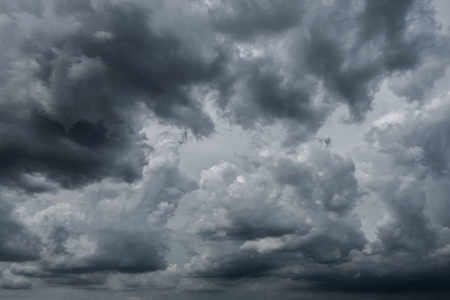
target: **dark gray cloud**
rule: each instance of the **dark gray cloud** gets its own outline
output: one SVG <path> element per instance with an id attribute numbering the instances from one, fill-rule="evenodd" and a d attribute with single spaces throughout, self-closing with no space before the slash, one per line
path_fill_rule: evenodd
<path id="1" fill-rule="evenodd" d="M 442 274 L 448 274 L 448 260 L 443 260 L 439 263 L 417 257 L 409 257 L 407 258 L 399 256 L 388 260 L 372 262 L 372 265 L 359 268 L 352 266 L 347 270 L 346 266 L 334 269 L 326 267 L 322 268 L 313 268 L 293 278 L 298 282 L 291 285 L 293 288 L 301 282 L 308 282 L 308 289 L 319 291 L 341 291 L 356 293 L 393 293 L 397 294 L 407 292 L 448 291 L 449 289 Z M 413 271 L 392 261 L 399 260 L 404 264 L 411 263 L 410 260 L 415 260 Z M 383 270 L 381 275 L 377 270 L 380 266 L 380 262 L 383 266 L 392 262 L 396 267 Z"/>
<path id="2" fill-rule="evenodd" d="M 31 233 L 20 221 L 20 219 L 15 216 L 14 207 L 12 204 L 5 201 L 0 198 L 0 225 L 1 229 L 0 236 L 0 262 L 5 261 L 20 261 L 37 260 L 40 256 L 41 244 L 39 238 Z"/>
<path id="3" fill-rule="evenodd" d="M 43 177 L 50 181 L 57 182 L 62 188 L 75 188 L 94 181 L 98 181 L 105 177 L 112 177 L 131 182 L 141 177 L 141 170 L 146 161 L 143 151 L 139 146 L 143 139 L 137 134 L 116 134 L 108 130 L 106 126 L 100 122 L 94 123 L 81 119 L 67 128 L 61 123 L 42 111 L 36 109 L 29 111 L 27 116 L 4 116 L 0 133 L 4 136 L 0 151 L 0 162 L 3 166 L 0 175 L 3 184 L 14 187 L 19 187 L 29 192 L 40 192 L 51 189 L 51 185 L 33 179 L 33 177 Z"/>
<path id="4" fill-rule="evenodd" d="M 420 1 L 340 2 L 232 2 L 225 4 L 219 2 L 182 4 L 187 13 L 176 12 L 169 3 L 145 2 L 57 1 L 51 2 L 7 1 L 1 7 L 5 20 L 1 35 L 10 42 L 2 44 L 0 63 L 2 67 L 1 133 L 0 162 L 5 165 L 0 174 L 2 184 L 32 192 L 49 190 L 48 182 L 58 183 L 62 188 L 75 188 L 110 177 L 130 182 L 141 178 L 142 167 L 147 161 L 143 144 L 145 137 L 139 134 L 147 118 L 156 118 L 162 123 L 190 129 L 196 137 L 208 136 L 215 131 L 214 122 L 206 111 L 205 99 L 214 99 L 222 114 L 245 128 L 279 123 L 287 129 L 285 145 L 289 146 L 312 137 L 339 103 L 348 105 L 351 120 L 361 121 L 371 109 L 373 96 L 383 79 L 395 77 L 397 81 L 392 83 L 393 91 L 412 100 L 423 99 L 433 82 L 444 74 L 447 64 L 446 51 L 449 41 L 440 32 L 429 3 Z M 37 182 L 29 178 L 42 177 L 47 184 Z"/>
<path id="5" fill-rule="evenodd" d="M 2 76 L 6 84 L 2 87 L 0 162 L 3 166 L 0 176 L 4 185 L 21 188 L 31 192 L 46 190 L 47 186 L 34 184 L 28 177 L 40 176 L 65 188 L 74 188 L 109 177 L 131 182 L 141 178 L 142 167 L 146 164 L 144 141 L 145 137 L 139 134 L 144 116 L 152 114 L 164 122 L 191 129 L 196 136 L 204 136 L 214 131 L 213 122 L 203 111 L 200 101 L 194 97 L 192 87 L 214 78 L 221 68 L 221 56 L 205 58 L 186 48 L 181 40 L 169 32 L 157 33 L 151 28 L 152 13 L 150 8 L 133 2 L 122 3 L 55 1 L 46 3 L 44 16 L 33 17 L 15 6 L 5 11 L 6 24 L 1 33 L 11 42 L 2 46 Z"/>
<path id="6" fill-rule="evenodd" d="M 66 1 L 56 2 L 57 17 L 74 17 L 74 22 L 83 25 L 59 38 L 51 38 L 51 44 L 42 45 L 38 42 L 31 41 L 24 46 L 35 59 L 38 64 L 38 73 L 42 82 L 50 85 L 54 112 L 70 119 L 73 112 L 76 119 L 79 113 L 85 113 L 99 119 L 113 122 L 126 121 L 122 110 L 126 110 L 135 105 L 144 105 L 157 116 L 172 123 L 189 127 L 198 136 L 209 134 L 213 129 L 211 121 L 202 111 L 201 104 L 190 95 L 191 87 L 214 77 L 220 69 L 220 56 L 214 57 L 209 61 L 191 51 L 172 32 L 157 33 L 152 27 L 153 12 L 151 8 L 134 2 L 111 4 L 107 3 L 97 4 L 95 8 L 85 2 L 80 5 Z"/>
<path id="7" fill-rule="evenodd" d="M 301 21 L 303 10 L 303 1 L 292 1 L 288 2 L 280 1 L 233 1 L 226 3 L 213 1 L 214 7 L 209 10 L 211 21 L 213 28 L 228 35 L 238 40 L 245 40 L 254 38 L 260 35 L 273 34 L 278 33 L 293 27 Z"/>
<path id="8" fill-rule="evenodd" d="M 72 286 L 90 286 L 94 288 L 105 287 L 111 284 L 108 278 L 113 273 L 135 274 L 164 270 L 169 267 L 166 258 L 170 251 L 169 244 L 171 233 L 165 226 L 177 207 L 179 198 L 197 188 L 197 184 L 195 180 L 179 170 L 178 149 L 180 145 L 177 141 L 165 140 L 155 146 L 154 158 L 144 169 L 145 176 L 139 184 L 131 184 L 106 181 L 89 185 L 83 190 L 64 195 L 42 194 L 22 205 L 24 209 L 22 218 L 24 225 L 13 222 L 9 206 L 1 205 L 5 211 L 3 220 L 4 226 L 1 251 L 1 261 L 12 261 L 35 260 L 34 264 L 6 266 L 7 271 L 24 280 L 42 279 L 45 283 Z"/>
<path id="9" fill-rule="evenodd" d="M 383 80 L 395 78 L 390 87 L 399 95 L 405 96 L 410 101 L 424 99 L 434 82 L 444 74 L 448 64 L 448 37 L 441 34 L 439 26 L 433 18 L 433 8 L 427 1 L 368 1 L 363 3 L 354 1 L 308 2 L 297 1 L 281 5 L 276 2 L 258 4 L 238 3 L 226 9 L 219 5 L 210 8 L 213 23 L 218 31 L 222 32 L 234 51 L 229 64 L 227 82 L 221 86 L 225 95 L 221 100 L 221 104 L 233 121 L 245 127 L 251 127 L 257 124 L 271 124 L 281 119 L 287 128 L 286 145 L 296 144 L 298 140 L 304 140 L 311 137 L 323 123 L 338 102 L 346 104 L 350 114 L 350 120 L 360 122 L 371 109 L 373 97 Z M 289 14 L 284 10 L 290 5 Z M 295 15 L 295 22 L 290 18 Z M 261 21 L 265 26 L 258 26 Z"/>

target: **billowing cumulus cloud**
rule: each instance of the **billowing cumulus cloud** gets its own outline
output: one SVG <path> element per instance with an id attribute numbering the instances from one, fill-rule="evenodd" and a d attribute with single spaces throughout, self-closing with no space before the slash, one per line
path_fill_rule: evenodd
<path id="1" fill-rule="evenodd" d="M 334 1 L 200 1 L 7 0 L 0 2 L 0 236 L 0 298 L 66 298 L 131 299 L 299 299 L 369 299 L 425 296 L 445 299 L 450 292 L 446 279 L 450 269 L 449 168 L 450 100 L 447 87 L 450 43 L 448 31 L 436 18 L 449 8 L 441 1 L 396 0 Z"/>
<path id="2" fill-rule="evenodd" d="M 239 171 L 235 165 L 223 162 L 202 173 L 195 201 L 191 202 L 194 217 L 189 227 L 208 244 L 207 254 L 196 256 L 188 266 L 189 271 L 205 276 L 229 278 L 247 276 L 260 276 L 265 273 L 287 267 L 296 260 L 298 265 L 304 262 L 333 263 L 344 262 L 352 251 L 361 251 L 367 241 L 361 231 L 359 222 L 351 212 L 361 194 L 357 181 L 354 176 L 355 167 L 351 160 L 340 156 L 332 151 L 325 145 L 309 145 L 297 155 L 282 154 L 264 149 L 260 152 L 258 157 L 248 160 L 250 171 Z"/>
<path id="3" fill-rule="evenodd" d="M 360 186 L 367 189 L 368 195 L 383 204 L 383 214 L 375 226 L 376 239 L 366 245 L 366 250 L 361 254 L 356 255 L 350 260 L 336 267 L 319 267 L 299 272 L 295 279 L 311 281 L 313 289 L 324 290 L 365 291 L 412 291 L 449 290 L 441 275 L 449 271 L 448 249 L 449 235 L 448 220 L 442 216 L 448 205 L 449 190 L 444 182 L 448 181 L 448 169 L 444 153 L 446 138 L 444 133 L 447 121 L 445 115 L 448 110 L 448 95 L 434 99 L 425 106 L 405 106 L 402 110 L 389 114 L 374 122 L 366 136 L 367 148 L 357 150 L 356 155 L 365 162 L 361 172 Z M 429 145 L 438 140 L 442 148 Z"/>
<path id="4" fill-rule="evenodd" d="M 69 285 L 103 285 L 107 283 L 107 272 L 138 273 L 160 270 L 164 270 L 167 266 L 166 257 L 170 250 L 168 240 L 171 234 L 164 226 L 177 207 L 180 198 L 197 187 L 196 181 L 178 169 L 179 160 L 177 155 L 179 144 L 175 141 L 166 140 L 155 146 L 154 160 L 145 167 L 143 181 L 137 185 L 132 185 L 106 181 L 89 186 L 81 193 L 74 192 L 64 195 L 41 195 L 38 200 L 29 200 L 20 211 L 24 225 L 14 223 L 7 211 L 3 219 L 5 236 L 1 237 L 6 241 L 2 244 L 1 261 L 37 260 L 27 266 L 15 265 L 10 268 L 12 274 L 30 278 L 40 278 L 49 283 Z M 39 257 L 30 256 L 34 246 L 28 239 L 34 237 L 41 247 L 36 253 Z"/>
<path id="5" fill-rule="evenodd" d="M 307 290 L 361 293 L 378 292 L 449 291 L 443 276 L 449 269 L 449 237 L 448 218 L 444 217 L 448 201 L 448 176 L 445 129 L 447 125 L 448 99 L 447 95 L 435 99 L 424 106 L 407 105 L 401 110 L 376 120 L 366 135 L 366 146 L 354 151 L 358 161 L 365 161 L 359 174 L 355 174 L 354 162 L 333 152 L 328 143 L 308 145 L 294 155 L 262 149 L 257 155 L 247 159 L 243 169 L 229 163 L 223 162 L 202 173 L 196 199 L 190 201 L 192 220 L 187 228 L 200 238 L 191 244 L 193 256 L 185 271 L 198 280 L 215 282 L 219 278 L 226 281 L 237 280 L 238 285 L 251 285 L 255 278 L 291 278 L 285 288 L 301 291 Z M 360 206 L 371 199 L 378 201 L 382 206 L 383 214 L 375 225 L 375 239 L 367 239 Z M 429 146 L 437 140 L 442 147 Z"/>
<path id="6" fill-rule="evenodd" d="M 373 191 L 377 192 L 389 208 L 389 212 L 379 224 L 378 232 L 383 248 L 387 251 L 403 251 L 421 254 L 429 254 L 447 245 L 448 233 L 448 223 L 440 211 L 446 210 L 449 190 L 444 183 L 448 178 L 448 159 L 446 150 L 448 121 L 446 115 L 448 111 L 448 95 L 435 99 L 424 107 L 417 108 L 409 107 L 378 120 L 368 133 L 367 137 L 371 145 L 374 145 L 377 155 L 376 159 L 384 162 L 377 165 L 372 165 L 374 177 L 367 183 Z"/>

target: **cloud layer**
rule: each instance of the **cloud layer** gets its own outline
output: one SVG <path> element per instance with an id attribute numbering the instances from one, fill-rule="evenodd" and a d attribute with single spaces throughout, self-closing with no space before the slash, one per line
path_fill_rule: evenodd
<path id="1" fill-rule="evenodd" d="M 449 195 L 450 99 L 447 88 L 436 90 L 435 83 L 447 78 L 449 37 L 435 18 L 434 2 L 405 0 L 391 1 L 101 1 L 5 1 L 0 4 L 0 141 L 0 295 L 26 297 L 30 291 L 52 298 L 58 291 L 84 293 L 83 297 L 163 298 L 186 299 L 211 298 L 261 299 L 306 297 L 332 299 L 402 295 L 446 295 L 450 292 L 445 279 L 450 269 L 450 222 L 446 213 L 450 207 Z M 317 131 L 331 123 L 344 108 L 342 121 L 366 134 L 359 145 L 349 145 L 347 154 L 333 148 L 333 138 L 319 136 Z M 392 92 L 382 115 L 373 110 L 382 85 Z M 198 174 L 182 163 L 202 166 L 213 157 L 220 158 Z M 246 138 L 242 145 L 232 144 L 238 136 Z M 230 160 L 229 149 L 237 155 Z M 338 136 L 349 135 L 344 129 Z"/>

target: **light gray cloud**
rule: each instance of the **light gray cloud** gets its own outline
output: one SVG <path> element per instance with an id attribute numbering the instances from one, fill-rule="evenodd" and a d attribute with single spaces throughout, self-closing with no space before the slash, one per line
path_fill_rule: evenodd
<path id="1" fill-rule="evenodd" d="M 195 200 L 190 202 L 193 218 L 188 227 L 202 238 L 205 243 L 205 248 L 200 247 L 193 259 L 187 266 L 187 271 L 202 277 L 237 278 L 267 275 L 292 264 L 297 265 L 310 262 L 327 263 L 336 263 L 346 260 L 351 251 L 361 251 L 367 241 L 360 230 L 360 223 L 351 212 L 361 193 L 354 175 L 354 165 L 350 159 L 341 157 L 324 145 L 313 143 L 297 154 L 289 155 L 262 149 L 257 157 L 248 161 L 248 170 L 240 170 L 234 165 L 223 162 L 202 173 L 200 188 L 196 193 Z"/>
<path id="2" fill-rule="evenodd" d="M 42 207 L 34 207 L 33 200 L 29 200 L 28 209 L 21 212 L 24 225 L 41 240 L 42 248 L 38 261 L 29 267 L 13 266 L 11 270 L 15 275 L 31 278 L 41 278 L 47 283 L 69 285 L 89 285 L 102 286 L 108 283 L 109 272 L 132 273 L 141 273 L 167 269 L 166 257 L 170 250 L 169 246 L 170 232 L 164 225 L 176 209 L 180 198 L 197 187 L 196 181 L 178 169 L 178 141 L 165 140 L 155 146 L 154 159 L 145 167 L 143 181 L 135 185 L 105 181 L 100 183 L 91 185 L 81 192 L 74 192 L 60 199 L 61 195 L 50 197 L 47 193 L 39 196 Z M 23 232 L 17 232 L 15 238 L 4 236 L 10 244 L 16 239 L 20 241 L 27 237 Z M 16 249 L 10 251 L 20 258 L 19 245 L 15 245 Z M 29 247 L 23 251 L 33 250 Z"/>
<path id="3" fill-rule="evenodd" d="M 355 176 L 355 166 L 353 162 L 334 153 L 328 144 L 311 144 L 295 154 L 288 154 L 262 149 L 259 154 L 247 160 L 246 169 L 224 162 L 202 173 L 199 190 L 195 200 L 191 200 L 193 218 L 188 228 L 201 238 L 192 244 L 193 258 L 185 267 L 187 273 L 206 281 L 235 280 L 237 285 L 248 286 L 253 278 L 290 278 L 294 280 L 288 289 L 361 293 L 380 292 L 448 291 L 441 274 L 448 272 L 450 231 L 443 212 L 448 205 L 448 173 L 445 131 L 447 125 L 448 99 L 447 95 L 430 101 L 427 105 L 406 105 L 400 110 L 375 121 L 367 134 L 367 143 L 354 152 L 360 170 Z M 384 216 L 377 221 L 375 239 L 366 239 L 366 228 L 362 227 L 363 216 L 359 207 L 367 198 L 383 203 Z M 442 147 L 433 147 L 433 141 L 439 142 Z"/>
<path id="4" fill-rule="evenodd" d="M 430 253 L 447 244 L 442 239 L 447 235 L 446 230 L 448 224 L 436 209 L 437 205 L 442 209 L 448 206 L 446 198 L 441 195 L 448 193 L 448 189 L 440 183 L 447 178 L 449 169 L 446 148 L 447 139 L 445 131 L 448 126 L 446 114 L 448 110 L 448 95 L 433 100 L 424 107 L 407 107 L 400 111 L 389 115 L 377 121 L 366 137 L 376 152 L 374 160 L 385 160 L 385 164 L 373 165 L 372 177 L 367 183 L 372 190 L 379 194 L 388 208 L 388 213 L 379 225 L 378 234 L 383 245 L 387 251 L 404 251 L 416 253 Z"/>
<path id="5" fill-rule="evenodd" d="M 32 287 L 32 283 L 29 281 L 21 277 L 17 276 L 16 276 L 7 270 L 3 270 L 0 275 L 0 288 L 5 289 L 15 290 L 22 289 L 28 289 Z"/>

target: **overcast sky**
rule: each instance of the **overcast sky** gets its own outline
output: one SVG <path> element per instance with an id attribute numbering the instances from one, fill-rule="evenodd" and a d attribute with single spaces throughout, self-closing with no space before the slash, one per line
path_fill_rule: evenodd
<path id="1" fill-rule="evenodd" d="M 402 0 L 227 1 L 205 0 L 0 0 L 0 299 L 111 299 L 115 300 L 198 299 L 447 299 L 450 295 L 450 74 L 446 74 L 450 61 L 450 1 Z"/>

